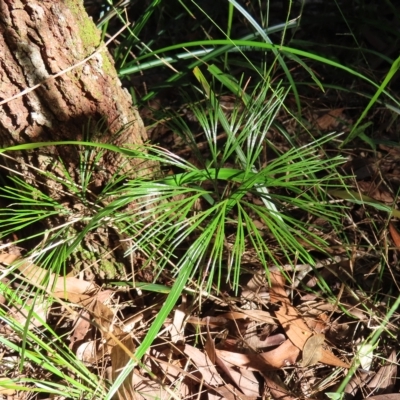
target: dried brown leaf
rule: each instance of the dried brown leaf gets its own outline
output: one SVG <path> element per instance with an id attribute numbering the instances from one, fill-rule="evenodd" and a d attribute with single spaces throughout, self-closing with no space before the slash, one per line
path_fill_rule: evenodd
<path id="1" fill-rule="evenodd" d="M 375 182 L 365 181 L 358 181 L 357 184 L 361 191 L 376 200 L 380 202 L 389 203 L 393 203 L 394 199 L 392 194 L 390 192 L 385 186 L 384 184 L 380 184 Z"/>
<path id="2" fill-rule="evenodd" d="M 92 326 L 91 322 L 90 321 L 90 315 L 88 311 L 84 310 L 82 310 L 79 314 L 75 322 L 74 328 L 72 332 L 69 337 L 70 343 L 69 347 L 72 349 L 73 348 L 75 343 L 84 340 Z"/>
<path id="3" fill-rule="evenodd" d="M 243 393 L 245 397 L 249 396 L 252 398 L 258 398 L 259 384 L 252 372 L 246 369 L 242 369 L 238 372 L 225 363 L 224 360 L 219 357 L 216 352 L 214 340 L 212 338 L 209 330 L 209 326 L 207 324 L 207 339 L 205 347 L 207 354 L 214 364 L 217 364 L 231 381 L 236 384 L 236 387 L 240 389 L 242 393 L 239 397 L 240 399 Z M 218 393 L 221 393 L 220 388 L 218 388 Z"/>
<path id="4" fill-rule="evenodd" d="M 72 302 L 79 303 L 89 298 L 88 294 L 95 292 L 98 288 L 95 284 L 72 277 L 60 277 L 43 268 L 37 266 L 27 259 L 22 259 L 15 255 L 11 254 L 0 254 L 0 262 L 10 266 L 14 265 L 27 280 L 33 285 L 38 287 L 42 287 L 42 282 L 46 282 L 46 289 L 52 289 L 51 294 L 55 297 L 61 298 Z"/>
<path id="5" fill-rule="evenodd" d="M 112 331 L 112 326 L 114 318 L 114 312 L 106 305 L 103 302 L 96 299 L 94 303 L 93 312 L 93 318 L 95 323 L 102 328 L 102 332 L 106 337 L 107 333 Z M 114 333 L 118 335 L 122 332 L 119 330 Z M 108 337 L 105 339 L 109 339 Z"/>
<path id="6" fill-rule="evenodd" d="M 400 248 L 400 235 L 392 223 L 389 223 L 389 231 L 391 235 L 392 239 L 396 246 Z"/>
<path id="7" fill-rule="evenodd" d="M 125 335 L 125 337 L 120 339 L 120 345 L 113 346 L 111 352 L 112 374 L 113 381 L 115 381 L 119 375 L 131 359 L 135 350 L 135 347 L 132 339 L 129 335 Z M 135 399 L 133 387 L 133 374 L 132 370 L 125 379 L 122 384 L 119 388 L 117 393 L 120 400 L 133 400 Z"/>
<path id="8" fill-rule="evenodd" d="M 246 368 L 253 371 L 260 371 L 269 367 L 265 361 L 260 355 L 256 354 L 245 354 L 223 350 L 216 349 L 216 353 L 219 358 L 229 367 L 233 367 Z"/>
<path id="9" fill-rule="evenodd" d="M 293 365 L 296 361 L 299 355 L 300 351 L 290 340 L 285 340 L 280 346 L 273 350 L 259 354 L 263 359 L 268 364 L 277 368 L 281 368 L 289 365 Z"/>
<path id="10" fill-rule="evenodd" d="M 339 119 L 343 119 L 342 114 L 344 110 L 344 108 L 337 108 L 339 109 L 335 109 L 331 110 L 327 113 L 316 120 L 317 127 L 321 130 L 327 130 L 335 128 L 339 123 Z"/>
<path id="11" fill-rule="evenodd" d="M 262 373 L 268 387 L 272 396 L 272 398 L 282 400 L 297 400 L 299 397 L 293 397 L 283 383 L 280 378 L 275 372 L 271 371 L 272 372 L 266 372 Z"/>
<path id="12" fill-rule="evenodd" d="M 26 388 L 22 386 L 15 383 L 14 380 L 6 377 L 1 377 L 0 375 L 0 395 L 8 396 L 12 396 L 16 394 L 16 389 L 14 388 L 19 388 L 22 390 L 26 389 Z M 13 388 L 8 388 L 3 386 L 13 386 Z"/>
<path id="13" fill-rule="evenodd" d="M 206 326 L 207 325 L 213 328 L 225 327 L 227 323 L 227 319 L 220 316 L 216 317 L 213 316 L 202 318 L 191 316 L 185 321 L 187 322 L 196 325 Z"/>
<path id="14" fill-rule="evenodd" d="M 234 366 L 242 368 L 247 368 L 256 371 L 263 371 L 273 369 L 279 369 L 286 366 L 294 364 L 300 352 L 300 350 L 289 340 L 287 340 L 277 348 L 271 351 L 257 354 L 245 354 L 216 349 L 216 355 L 220 358 L 229 366 Z"/>
<path id="15" fill-rule="evenodd" d="M 205 383 L 210 386 L 219 386 L 224 383 L 217 370 L 215 366 L 207 355 L 196 348 L 187 344 L 186 344 L 184 348 L 184 353 L 189 356 L 193 363 L 197 368 L 203 377 Z"/>
<path id="16" fill-rule="evenodd" d="M 234 387 L 230 384 L 226 384 L 218 388 L 217 394 L 223 396 L 220 398 L 209 394 L 209 400 L 215 400 L 219 399 L 224 400 L 256 400 L 260 397 L 258 396 L 247 396 L 238 391 L 238 389 Z"/>
<path id="17" fill-rule="evenodd" d="M 393 350 L 388 359 L 385 365 L 381 366 L 376 374 L 367 385 L 368 389 L 373 390 L 373 393 L 380 394 L 391 392 L 396 382 L 398 366 L 397 368 L 397 360 L 396 351 Z"/>
<path id="18" fill-rule="evenodd" d="M 275 313 L 277 318 L 285 330 L 288 337 L 298 349 L 303 350 L 304 346 L 307 341 L 313 334 L 299 314 L 297 310 L 291 305 L 284 289 L 285 281 L 281 273 L 275 272 L 270 274 L 271 285 L 270 292 L 271 303 L 280 303 L 282 304 L 279 309 Z M 350 365 L 342 361 L 328 350 L 322 349 L 321 359 L 320 362 L 329 365 L 346 368 L 350 368 Z"/>
<path id="19" fill-rule="evenodd" d="M 322 352 L 321 359 L 320 357 L 320 362 L 324 364 L 349 369 L 351 365 L 345 362 L 344 362 L 334 355 L 333 353 L 326 349 L 323 349 Z"/>
<path id="20" fill-rule="evenodd" d="M 229 368 L 231 378 L 233 382 L 240 390 L 245 396 L 250 397 L 257 398 L 259 394 L 259 386 L 260 386 L 259 382 L 252 371 L 245 369 L 239 369 L 238 371 L 232 368 Z"/>
<path id="21" fill-rule="evenodd" d="M 76 355 L 77 359 L 86 363 L 95 363 L 105 354 L 100 354 L 102 353 L 98 351 L 98 341 L 92 340 L 94 341 L 90 341 L 86 342 L 80 344 L 76 350 Z"/>
<path id="22" fill-rule="evenodd" d="M 269 312 L 262 310 L 244 310 L 241 312 L 235 311 L 231 311 L 227 313 L 221 315 L 219 316 L 230 320 L 245 319 L 251 319 L 260 322 L 264 322 L 275 326 L 276 322 Z"/>
<path id="23" fill-rule="evenodd" d="M 296 347 L 302 350 L 306 342 L 312 335 L 311 331 L 294 307 L 290 305 L 289 300 L 284 289 L 285 280 L 281 273 L 275 272 L 270 274 L 271 285 L 270 292 L 271 303 L 282 303 L 279 309 L 275 311 L 276 316 L 284 329 L 288 337 Z"/>
<path id="24" fill-rule="evenodd" d="M 204 348 L 205 348 L 206 353 L 213 364 L 216 364 L 216 357 L 217 359 L 215 348 L 215 343 L 211 336 L 208 323 L 207 324 L 206 326 L 207 330 L 207 337 Z M 209 321 L 209 317 L 206 317 L 206 321 L 208 322 Z"/>
<path id="25" fill-rule="evenodd" d="M 325 336 L 322 334 L 317 334 L 310 337 L 304 345 L 302 357 L 303 357 L 301 365 L 303 367 L 307 367 L 315 364 L 319 362 L 322 356 L 323 345 L 325 341 Z"/>
<path id="26" fill-rule="evenodd" d="M 167 390 L 160 382 L 153 379 L 146 378 L 134 372 L 133 385 L 134 389 L 131 393 L 127 393 L 126 399 L 143 400 L 155 399 L 164 400 L 169 400 L 174 399 L 179 400 L 181 399 L 179 395 L 175 393 L 170 394 L 171 390 Z M 124 395 L 122 389 L 118 395 L 118 400 L 124 400 Z"/>
<path id="27" fill-rule="evenodd" d="M 352 377 L 350 381 L 351 382 L 348 382 L 345 388 L 344 392 L 352 398 L 356 396 L 360 389 L 364 387 L 366 383 L 371 377 L 372 372 L 359 369 Z"/>

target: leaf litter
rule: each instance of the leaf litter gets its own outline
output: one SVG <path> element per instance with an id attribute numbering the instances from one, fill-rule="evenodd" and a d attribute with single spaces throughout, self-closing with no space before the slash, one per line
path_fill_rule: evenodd
<path id="1" fill-rule="evenodd" d="M 171 390 L 181 398 L 206 391 L 208 398 L 247 399 L 257 399 L 262 391 L 283 391 L 291 396 L 287 389 L 279 386 L 278 370 L 305 369 L 319 363 L 349 369 L 350 364 L 336 356 L 324 346 L 325 338 L 323 334 L 313 332 L 296 307 L 292 306 L 286 291 L 285 279 L 280 272 L 270 273 L 269 296 L 273 311 L 264 308 L 265 300 L 260 304 L 253 303 L 256 309 L 244 309 L 230 306 L 218 315 L 200 318 L 193 316 L 192 309 L 188 307 L 186 295 L 182 295 L 182 303 L 175 309 L 173 318 L 166 322 L 164 333 L 160 334 L 158 341 L 143 362 L 128 375 L 117 392 L 120 399 L 158 397 L 171 399 Z M 134 356 L 137 327 L 134 322 L 130 331 L 124 332 L 124 324 L 116 318 L 119 312 L 118 293 L 111 289 L 104 290 L 94 284 L 72 277 L 62 279 L 27 260 L 4 254 L 0 256 L 1 263 L 10 267 L 14 265 L 19 274 L 44 289 L 43 293 L 55 302 L 65 306 L 63 319 L 70 319 L 69 346 L 86 365 L 111 365 L 109 376 L 113 381 Z M 205 343 L 203 348 L 190 344 L 189 331 Z M 142 310 L 135 322 L 141 322 L 155 313 Z M 33 306 L 39 312 L 46 303 L 50 314 L 50 303 L 44 301 Z M 42 286 L 41 282 L 46 275 L 48 286 Z M 46 322 L 46 316 L 41 312 L 42 320 Z M 37 320 L 31 320 L 32 324 L 38 325 Z M 219 335 L 226 329 L 226 335 Z M 260 377 L 263 381 L 260 387 Z"/>
<path id="2" fill-rule="evenodd" d="M 378 325 L 383 315 L 367 294 L 359 290 L 353 292 L 348 284 L 359 267 L 367 278 L 374 273 L 370 263 L 359 265 L 364 256 L 357 253 L 340 259 L 332 255 L 330 264 L 312 266 L 304 265 L 281 266 L 282 273 L 272 266 L 267 280 L 264 271 L 254 271 L 247 282 L 243 277 L 240 283 L 243 289 L 240 296 L 211 296 L 199 307 L 199 299 L 191 298 L 184 294 L 150 350 L 124 381 L 117 394 L 120 399 L 139 398 L 188 398 L 197 394 L 206 398 L 253 399 L 268 395 L 287 399 L 316 398 L 326 391 L 333 391 L 335 382 L 346 374 L 353 361 L 356 345 L 366 338 L 366 332 L 357 333 L 354 320 L 369 329 Z M 29 328 L 36 328 L 52 316 L 52 304 L 57 303 L 63 311 L 63 319 L 69 321 L 69 346 L 83 363 L 98 370 L 112 382 L 134 356 L 135 350 L 165 298 L 165 295 L 152 295 L 150 302 L 145 301 L 146 296 L 133 289 L 128 293 L 115 288 L 104 289 L 94 283 L 71 277 L 61 278 L 26 260 L 19 263 L 16 256 L 2 253 L 0 261 L 5 266 L 15 266 L 15 271 L 19 276 L 41 288 L 48 299 L 27 300 L 19 310 L 9 309 L 22 325 L 29 320 Z M 389 357 L 378 366 L 375 352 L 373 364 L 376 372 L 357 371 L 345 390 L 352 395 L 368 396 L 392 391 L 397 377 L 397 355 L 388 347 Z M 337 301 L 329 301 L 317 290 L 320 277 L 329 282 L 339 295 Z M 388 233 L 395 246 L 399 247 L 398 233 L 393 219 L 388 226 Z M 47 287 L 39 283 L 47 276 Z M 331 380 L 323 378 L 330 375 L 335 376 Z M 1 304 L 8 304 L 5 297 Z M 289 273 L 292 279 L 284 278 Z"/>

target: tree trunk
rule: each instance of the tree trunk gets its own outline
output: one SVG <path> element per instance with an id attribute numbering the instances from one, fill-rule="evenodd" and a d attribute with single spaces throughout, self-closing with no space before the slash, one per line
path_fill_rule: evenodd
<path id="1" fill-rule="evenodd" d="M 118 145 L 125 144 L 141 144 L 148 139 L 137 110 L 133 107 L 129 93 L 121 87 L 112 59 L 104 45 L 99 49 L 101 42 L 100 33 L 86 13 L 81 0 L 0 0 L 0 105 L 0 142 L 2 147 L 22 143 L 67 140 L 82 140 L 84 133 L 94 141 L 111 142 Z M 51 157 L 55 154 L 69 164 L 72 170 L 76 167 L 77 159 L 71 148 L 58 147 L 47 152 Z M 109 153 L 103 161 L 107 170 L 113 172 L 119 167 L 119 158 Z M 28 163 L 43 169 L 43 157 L 37 157 L 31 156 L 18 159 L 18 164 Z M 24 90 L 34 87 L 36 84 L 40 86 L 22 95 Z M 89 57 L 90 59 L 80 65 L 74 66 Z"/>
<path id="2" fill-rule="evenodd" d="M 128 92 L 123 89 L 116 72 L 112 58 L 101 41 L 100 33 L 84 10 L 82 0 L 0 0 L 0 144 L 2 148 L 23 143 L 64 141 L 68 140 L 79 141 L 86 139 L 96 142 L 105 142 L 117 145 L 141 145 L 147 140 L 146 131 Z M 35 151 L 12 153 L 12 161 L 2 153 L 1 166 L 23 177 L 24 181 L 39 189 L 56 202 L 72 210 L 70 215 L 93 215 L 98 212 L 99 208 L 88 209 L 88 204 L 93 204 L 93 195 L 99 193 L 115 172 L 135 175 L 153 172 L 154 165 L 133 165 L 139 162 L 131 158 L 122 165 L 121 155 L 106 151 L 92 169 L 89 188 L 90 201 L 86 201 L 65 189 L 66 176 L 74 181 L 77 188 L 83 187 L 80 181 L 80 150 L 75 146 L 46 146 Z M 115 263 L 117 256 L 106 248 L 115 242 L 116 232 L 105 224 L 103 228 L 86 235 L 85 240 L 95 241 L 99 260 Z M 43 219 L 46 228 L 63 226 L 67 217 L 62 213 L 55 217 Z M 82 229 L 80 225 L 71 227 L 68 237 Z M 94 255 L 95 250 L 85 242 L 90 254 Z M 78 255 L 83 264 L 86 256 Z M 37 226 L 35 233 L 45 230 Z M 37 236 L 36 242 L 31 245 L 36 245 L 41 237 Z"/>
<path id="3" fill-rule="evenodd" d="M 116 145 L 141 145 L 147 140 L 146 131 L 128 92 L 122 88 L 111 57 L 105 47 L 101 45 L 100 33 L 86 13 L 81 0 L 0 0 L 0 144 L 2 148 L 23 143 L 64 141 L 69 140 L 80 141 L 84 139 L 112 143 Z M 78 190 L 83 187 L 80 177 L 81 154 L 75 146 L 47 146 L 34 151 L 13 153 L 14 159 L 4 158 L 4 167 L 22 176 L 25 182 L 49 195 L 56 205 L 69 208 L 70 213 L 59 213 L 50 221 L 45 217 L 44 226 L 70 230 L 62 237 L 54 234 L 55 230 L 49 231 L 57 245 L 61 243 L 70 249 L 71 237 L 76 238 L 92 215 L 96 214 L 107 199 L 94 205 L 93 197 L 88 201 L 75 193 L 66 191 L 66 176 L 74 181 Z M 87 279 L 93 278 L 93 272 L 103 278 L 108 278 L 106 268 L 132 268 L 132 264 L 122 262 L 120 257 L 123 252 L 120 233 L 114 226 L 109 226 L 105 223 L 89 229 L 81 243 L 68 253 L 62 252 L 69 258 L 49 264 L 53 268 L 63 269 L 59 264 L 66 262 L 67 270 L 76 269 L 84 271 Z M 151 173 L 155 165 L 133 165 L 136 161 L 131 158 L 121 172 L 121 156 L 108 152 L 103 155 L 101 160 L 96 159 L 96 169 L 91 170 L 91 187 L 85 193 L 96 196 L 96 187 L 100 190 L 105 181 L 115 172 Z M 43 226 L 35 226 L 32 234 L 24 235 L 39 240 L 43 238 L 41 245 L 45 246 L 52 238 L 45 235 Z M 14 239 L 22 239 L 16 225 Z M 133 352 L 133 343 L 129 336 L 130 346 L 125 343 Z M 36 192 L 31 191 L 32 199 L 36 198 Z M 48 211 L 46 202 L 42 211 Z"/>

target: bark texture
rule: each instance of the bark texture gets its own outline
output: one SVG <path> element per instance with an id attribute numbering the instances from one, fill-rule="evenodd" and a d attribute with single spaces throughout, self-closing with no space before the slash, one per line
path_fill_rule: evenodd
<path id="1" fill-rule="evenodd" d="M 105 142 L 120 145 L 140 145 L 148 139 L 143 124 L 128 92 L 122 88 L 115 69 L 113 61 L 106 48 L 102 46 L 100 33 L 83 8 L 82 0 L 0 0 L 0 144 L 2 148 L 15 144 L 89 139 L 95 142 Z M 82 149 L 75 146 L 47 146 L 34 150 L 15 153 L 0 154 L 0 167 L 4 167 L 33 187 L 28 196 L 36 197 L 36 188 L 62 207 L 64 211 L 42 221 L 46 228 L 63 227 L 67 221 L 65 237 L 75 237 L 83 228 L 82 216 L 94 215 L 99 212 L 99 205 L 105 205 L 111 200 L 103 196 L 99 204 L 96 197 L 114 172 L 128 173 L 132 176 L 152 172 L 154 165 L 137 165 L 140 161 L 132 159 L 122 165 L 121 155 L 110 152 L 91 155 L 82 161 Z M 120 240 L 114 229 L 105 223 L 100 229 L 94 228 L 86 235 L 81 254 L 75 255 L 81 263 L 90 257 L 84 253 L 86 241 L 93 241 L 95 245 L 88 245 L 90 256 L 117 265 L 116 256 L 109 248 L 117 248 L 113 241 Z M 42 226 L 27 227 L 28 232 L 18 232 L 20 238 L 42 230 Z M 24 91 L 39 84 L 37 88 L 20 95 Z M 13 180 L 13 187 L 21 186 Z M 0 197 L 0 208 L 4 206 Z M 79 221 L 72 225 L 69 221 Z M 64 71 L 60 76 L 54 76 Z"/>
<path id="2" fill-rule="evenodd" d="M 104 47 L 86 62 L 55 78 L 54 75 L 71 67 L 96 52 L 101 42 L 100 33 L 86 13 L 81 0 L 0 0 L 0 103 L 41 82 L 40 87 L 0 106 L 0 143 L 2 147 L 14 144 L 47 141 L 70 140 L 81 140 L 84 132 L 91 135 L 101 133 L 101 141 L 117 144 L 140 144 L 147 139 L 144 127 L 137 111 L 132 105 L 131 98 L 128 92 L 122 88 L 111 57 Z M 49 153 L 56 153 L 72 165 L 76 162 L 70 149 L 54 148 Z M 118 158 L 109 154 L 105 161 L 109 170 L 117 168 Z M 29 162 L 41 168 L 40 162 L 31 158 Z"/>
<path id="3" fill-rule="evenodd" d="M 86 13 L 81 0 L 0 0 L 0 103 L 4 102 L 0 107 L 0 146 L 4 147 L 22 143 L 47 142 L 88 139 L 122 145 L 132 144 L 140 145 L 147 139 L 144 127 L 137 111 L 132 105 L 130 94 L 122 88 L 111 57 L 104 46 L 99 50 L 101 43 L 100 33 Z M 99 208 L 107 199 L 94 205 L 96 193 L 113 172 L 121 171 L 121 157 L 110 152 L 105 154 L 101 160 L 84 160 L 83 164 L 91 170 L 89 190 L 83 190 L 79 149 L 72 146 L 53 146 L 40 148 L 36 151 L 13 153 L 14 159 L 3 159 L 5 166 L 23 177 L 24 181 L 44 192 L 70 213 L 63 212 L 45 219 L 43 223 L 47 228 L 57 227 L 54 236 L 58 244 L 64 239 L 64 249 L 86 226 L 88 218 L 83 222 L 83 216 L 89 217 L 99 212 Z M 92 279 L 90 273 L 103 277 L 108 266 L 118 267 L 122 264 L 117 255 L 120 237 L 115 227 L 107 225 L 105 220 L 104 226 L 92 228 L 67 260 L 67 268 L 74 271 L 81 265 L 86 277 Z M 18 230 L 18 238 L 14 233 L 12 240 L 20 239 L 33 234 L 36 241 L 41 239 L 42 226 L 33 225 L 28 233 Z M 67 191 L 66 177 L 73 179 L 77 189 L 82 191 L 89 200 Z M 122 172 L 138 173 L 139 167 L 131 159 Z M 48 239 L 43 231 L 42 249 L 52 241 L 51 233 Z M 61 270 L 60 258 L 54 257 L 58 262 L 46 264 Z M 10 100 L 21 92 L 39 84 L 36 89 Z M 88 61 L 71 69 L 75 65 L 94 54 Z M 37 192 L 29 192 L 34 198 Z M 66 72 L 55 78 L 62 70 Z M 42 210 L 47 210 L 47 202 Z M 27 243 L 32 247 L 37 243 Z M 60 231 L 64 236 L 57 236 Z"/>

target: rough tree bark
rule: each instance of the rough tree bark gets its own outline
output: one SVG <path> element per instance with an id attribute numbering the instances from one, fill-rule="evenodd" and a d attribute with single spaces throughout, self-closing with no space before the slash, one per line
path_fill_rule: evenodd
<path id="1" fill-rule="evenodd" d="M 140 145 L 147 140 L 145 129 L 127 91 L 122 88 L 111 57 L 105 47 L 101 45 L 100 33 L 84 10 L 82 0 L 0 0 L 0 144 L 2 148 L 12 145 L 24 143 L 72 140 L 82 140 L 84 134 L 101 141 L 121 145 Z M 54 146 L 16 154 L 11 168 L 20 172 L 26 181 L 50 194 L 52 198 L 60 203 L 65 203 L 63 186 L 37 173 L 37 168 L 58 174 L 56 162 L 61 158 L 63 167 L 67 167 L 69 175 L 77 179 L 78 172 L 79 152 L 71 146 Z M 110 254 L 115 248 L 112 236 L 118 236 L 112 228 L 105 225 L 90 233 L 92 242 L 97 246 L 90 246 L 90 255 L 99 263 L 113 264 L 117 264 L 117 255 Z M 111 173 L 121 170 L 120 156 L 110 153 L 104 154 L 100 168 Z M 82 263 L 89 259 L 85 252 L 89 247 L 86 241 L 73 257 L 72 267 L 77 267 L 76 259 Z M 106 180 L 110 175 L 102 173 L 94 186 L 101 186 L 101 179 Z M 139 171 L 131 159 L 124 172 L 130 169 Z M 58 221 L 46 222 L 61 227 L 63 215 Z M 92 257 L 89 268 L 94 266 Z M 147 165 L 147 173 L 153 166 Z M 25 91 L 38 85 L 36 89 Z M 99 129 L 102 134 L 99 138 Z"/>
<path id="2" fill-rule="evenodd" d="M 93 140 L 122 145 L 140 145 L 147 140 L 146 132 L 137 110 L 133 106 L 129 93 L 123 89 L 117 75 L 112 58 L 101 41 L 100 33 L 83 8 L 82 0 L 0 0 L 0 144 L 2 148 L 22 143 L 64 141 L 68 140 L 81 141 L 86 135 Z M 79 149 L 72 146 L 53 146 L 41 148 L 36 151 L 13 153 L 14 159 L 0 158 L 0 165 L 23 175 L 25 181 L 43 191 L 58 203 L 69 205 L 71 209 L 82 214 L 86 205 L 76 203 L 76 196 L 67 197 L 62 181 L 37 172 L 46 171 L 61 178 L 64 170 L 79 186 Z M 93 172 L 90 189 L 94 193 L 102 188 L 112 173 L 121 171 L 121 155 L 106 151 Z M 117 236 L 111 228 L 105 226 L 102 232 L 93 232 L 84 240 L 95 241 L 108 254 L 106 247 L 110 244 L 111 236 Z M 138 161 L 131 159 L 122 172 L 139 174 Z M 46 227 L 62 226 L 65 218 L 62 214 L 57 220 L 45 221 Z M 156 165 L 140 165 L 140 171 L 150 173 Z M 109 255 L 109 264 L 116 261 L 116 256 Z M 97 258 L 105 261 L 105 255 Z M 26 90 L 37 86 L 34 90 Z"/>
<path id="3" fill-rule="evenodd" d="M 0 0 L 0 103 L 4 102 L 0 107 L 0 142 L 2 147 L 14 144 L 44 141 L 73 140 L 81 140 L 83 133 L 95 134 L 101 125 L 103 134 L 101 140 L 118 144 L 140 144 L 147 139 L 144 127 L 137 111 L 133 106 L 128 92 L 121 87 L 112 59 L 104 45 L 99 51 L 101 43 L 100 33 L 86 13 L 81 0 Z M 48 152 L 54 156 L 54 152 L 69 163 L 72 170 L 77 160 L 71 152 L 71 148 L 55 148 Z M 31 156 L 18 159 L 19 164 L 29 163 L 43 169 L 43 157 Z M 119 163 L 118 158 L 109 154 L 104 162 L 108 171 L 113 171 Z M 93 54 L 88 61 L 54 78 L 55 75 L 72 67 Z M 41 86 L 19 97 L 18 95 L 23 91 L 38 84 Z M 121 135 L 112 136 L 124 128 Z M 14 96 L 18 97 L 7 101 Z"/>

